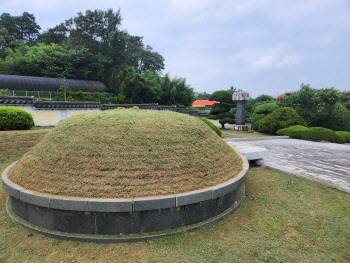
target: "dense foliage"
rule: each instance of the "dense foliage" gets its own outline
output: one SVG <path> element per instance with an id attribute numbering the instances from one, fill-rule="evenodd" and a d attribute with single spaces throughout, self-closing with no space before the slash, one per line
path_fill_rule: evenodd
<path id="1" fill-rule="evenodd" d="M 210 95 L 209 100 L 214 101 L 221 102 L 213 105 L 211 110 L 208 116 L 208 118 L 218 120 L 216 119 L 226 118 L 224 117 L 220 117 L 219 114 L 231 112 L 229 111 L 236 106 L 236 102 L 233 101 L 232 98 L 233 93 L 237 91 L 236 90 L 232 85 L 229 90 L 222 90 L 216 91 L 212 94 Z"/>
<path id="2" fill-rule="evenodd" d="M 217 135 L 221 137 L 222 133 L 220 129 L 218 127 L 208 120 L 200 117 L 197 118 L 199 119 L 207 124 L 213 131 L 217 133 Z"/>
<path id="3" fill-rule="evenodd" d="M 235 124 L 235 119 L 231 118 L 227 118 L 223 119 L 220 119 L 219 122 L 222 126 L 222 129 L 225 129 L 225 124 Z"/>
<path id="4" fill-rule="evenodd" d="M 263 104 L 268 103 L 274 102 L 276 100 L 273 97 L 268 95 L 263 94 L 254 99 L 252 98 L 249 99 L 246 104 L 246 111 L 251 113 L 255 107 L 256 107 Z"/>
<path id="5" fill-rule="evenodd" d="M 350 91 L 345 91 L 341 93 L 339 102 L 346 108 L 349 110 L 350 110 Z"/>
<path id="6" fill-rule="evenodd" d="M 282 129 L 278 131 L 277 130 L 277 135 L 287 135 L 292 138 L 308 140 L 315 141 L 326 141 L 330 142 L 343 144 L 347 141 L 346 137 L 350 133 L 344 132 L 335 132 L 329 129 L 320 127 L 315 127 L 307 128 L 303 126 L 297 125 L 296 126 L 292 126 L 288 128 Z"/>
<path id="7" fill-rule="evenodd" d="M 125 30 L 121 29 L 121 17 L 120 10 L 115 12 L 111 9 L 105 11 L 97 10 L 93 11 L 88 10 L 84 13 L 79 13 L 74 17 L 40 34 L 40 26 L 36 24 L 34 15 L 27 13 L 17 17 L 4 12 L 0 17 L 0 74 L 21 75 L 47 77 L 53 77 L 101 81 L 106 84 L 110 92 L 114 97 L 114 101 L 120 103 L 144 103 L 157 102 L 163 104 L 175 104 L 187 106 L 191 104 L 194 99 L 193 89 L 189 86 L 183 78 L 170 78 L 169 75 L 161 76 L 160 72 L 164 69 L 164 58 L 149 46 L 143 43 L 143 37 L 131 35 Z"/>
<path id="8" fill-rule="evenodd" d="M 278 108 L 277 104 L 275 103 L 266 103 L 264 104 L 260 104 L 260 105 L 253 108 L 251 115 L 251 129 L 253 130 L 257 130 L 259 125 L 264 118 Z"/>
<path id="9" fill-rule="evenodd" d="M 340 95 L 338 91 L 333 88 L 329 89 L 321 89 L 317 90 L 310 87 L 310 85 L 306 85 L 302 84 L 300 90 L 296 92 L 290 93 L 286 93 L 285 96 L 279 99 L 278 103 L 280 107 L 290 107 L 294 108 L 299 115 L 306 121 L 308 126 L 314 126 L 318 124 L 318 121 L 323 120 L 330 117 L 334 109 L 336 103 L 339 99 Z"/>
<path id="10" fill-rule="evenodd" d="M 23 110 L 14 108 L 0 107 L 0 130 L 25 130 L 29 129 L 34 126 L 34 122 L 31 114 Z"/>
<path id="11" fill-rule="evenodd" d="M 257 131 L 264 133 L 271 134 L 276 134 L 277 131 L 281 129 L 289 127 L 295 125 L 301 125 L 306 126 L 306 122 L 298 115 L 294 109 L 289 107 L 284 107 L 286 108 L 281 108 L 277 109 L 270 114 L 265 117 L 260 123 L 257 128 Z"/>
<path id="12" fill-rule="evenodd" d="M 344 107 L 341 103 L 336 103 L 331 114 L 328 115 L 321 118 L 313 123 L 313 126 L 317 126 L 327 128 L 336 131 L 350 131 L 350 111 Z"/>
<path id="13" fill-rule="evenodd" d="M 344 131 L 337 131 L 335 132 L 338 136 L 339 135 L 345 138 L 345 142 L 348 143 L 350 143 L 350 132 Z"/>
<path id="14" fill-rule="evenodd" d="M 291 137 L 289 138 L 301 139 L 301 133 L 304 131 L 308 130 L 309 128 L 306 127 L 301 125 L 295 125 L 287 128 L 281 129 L 276 132 L 276 134 L 280 136 L 285 135 Z"/>

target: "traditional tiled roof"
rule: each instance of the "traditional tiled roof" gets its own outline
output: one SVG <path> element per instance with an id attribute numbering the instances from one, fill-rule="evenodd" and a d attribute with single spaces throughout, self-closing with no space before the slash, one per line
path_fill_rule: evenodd
<path id="1" fill-rule="evenodd" d="M 21 96 L 0 96 L 0 104 L 26 104 L 33 105 L 34 103 L 34 96 L 29 97 Z"/>
<path id="2" fill-rule="evenodd" d="M 81 108 L 101 108 L 101 104 L 98 102 L 74 102 L 54 101 L 37 101 L 34 103 L 34 107 L 37 108 Z"/>
<path id="3" fill-rule="evenodd" d="M 195 107 L 211 106 L 216 103 L 219 103 L 215 101 L 203 100 L 195 100 L 197 101 L 193 102 L 192 106 Z"/>

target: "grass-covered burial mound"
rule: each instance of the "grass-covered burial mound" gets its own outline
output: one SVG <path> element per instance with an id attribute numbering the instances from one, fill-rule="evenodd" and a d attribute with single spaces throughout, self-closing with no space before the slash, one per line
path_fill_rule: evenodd
<path id="1" fill-rule="evenodd" d="M 236 176 L 242 169 L 241 159 L 219 136 L 202 121 L 186 115 L 169 111 L 140 110 L 136 109 L 118 109 L 99 112 L 89 113 L 71 117 L 61 122 L 36 146 L 23 157 L 19 161 L 9 172 L 9 179 L 26 189 L 48 194 L 82 197 L 99 198 L 127 198 L 166 195 L 196 190 L 222 183 Z"/>

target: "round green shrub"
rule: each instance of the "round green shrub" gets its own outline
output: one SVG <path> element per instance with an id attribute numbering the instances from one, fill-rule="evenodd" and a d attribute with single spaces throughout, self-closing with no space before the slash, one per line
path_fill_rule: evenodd
<path id="1" fill-rule="evenodd" d="M 330 115 L 311 124 L 313 126 L 318 126 L 327 128 L 336 131 L 350 131 L 350 111 L 341 104 L 340 103 L 336 103 L 334 107 L 334 109 Z"/>
<path id="2" fill-rule="evenodd" d="M 220 118 L 216 115 L 209 114 L 208 117 L 208 119 L 218 120 Z"/>
<path id="3" fill-rule="evenodd" d="M 350 143 L 350 132 L 344 131 L 336 131 L 335 133 L 339 135 L 344 137 L 346 142 L 346 143 Z"/>
<path id="4" fill-rule="evenodd" d="M 300 125 L 295 125 L 290 127 L 282 129 L 281 129 L 276 132 L 276 134 L 280 136 L 285 135 L 289 136 L 291 138 L 301 139 L 301 133 L 304 131 L 308 130 L 308 128 L 304 126 Z"/>
<path id="5" fill-rule="evenodd" d="M 258 114 L 255 113 L 251 114 L 251 129 L 253 130 L 257 130 L 258 127 L 260 123 L 266 116 L 265 114 Z"/>
<path id="6" fill-rule="evenodd" d="M 301 125 L 306 126 L 306 122 L 298 115 L 294 109 L 289 107 L 284 107 L 286 108 L 279 108 L 274 111 L 263 119 L 258 126 L 257 131 L 264 133 L 271 134 L 276 134 L 277 131 L 281 129 L 296 125 Z"/>
<path id="7" fill-rule="evenodd" d="M 221 137 L 222 133 L 220 129 L 221 128 L 219 128 L 211 122 L 203 118 L 199 117 L 197 118 L 201 120 L 204 122 L 215 132 Z"/>
<path id="8" fill-rule="evenodd" d="M 34 123 L 33 118 L 31 114 L 23 110 L 14 108 L 0 107 L 0 130 L 25 130 L 29 129 L 34 126 Z"/>
<path id="9" fill-rule="evenodd" d="M 264 114 L 266 115 L 271 113 L 277 109 L 278 109 L 278 107 L 277 103 L 266 103 L 261 105 L 260 105 L 254 108 L 254 109 L 253 113 L 260 114 Z"/>
<path id="10" fill-rule="evenodd" d="M 224 112 L 226 113 L 221 113 L 217 115 L 219 119 L 223 119 L 228 118 L 235 119 L 235 114 L 231 112 Z"/>

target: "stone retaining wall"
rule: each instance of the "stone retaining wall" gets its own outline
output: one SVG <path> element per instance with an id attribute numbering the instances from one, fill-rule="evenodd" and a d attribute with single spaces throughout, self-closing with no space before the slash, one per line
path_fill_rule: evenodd
<path id="1" fill-rule="evenodd" d="M 3 188 L 9 194 L 12 211 L 18 216 L 26 221 L 42 228 L 69 233 L 111 235 L 151 232 L 177 228 L 198 223 L 219 215 L 234 205 L 239 205 L 244 195 L 244 182 L 248 174 L 249 164 L 243 156 L 243 170 L 234 178 L 222 184 L 202 190 L 173 195 L 157 197 L 126 199 L 102 199 L 80 198 L 50 195 L 29 191 L 15 184 L 8 179 L 7 173 L 13 164 L 2 173 Z"/>

